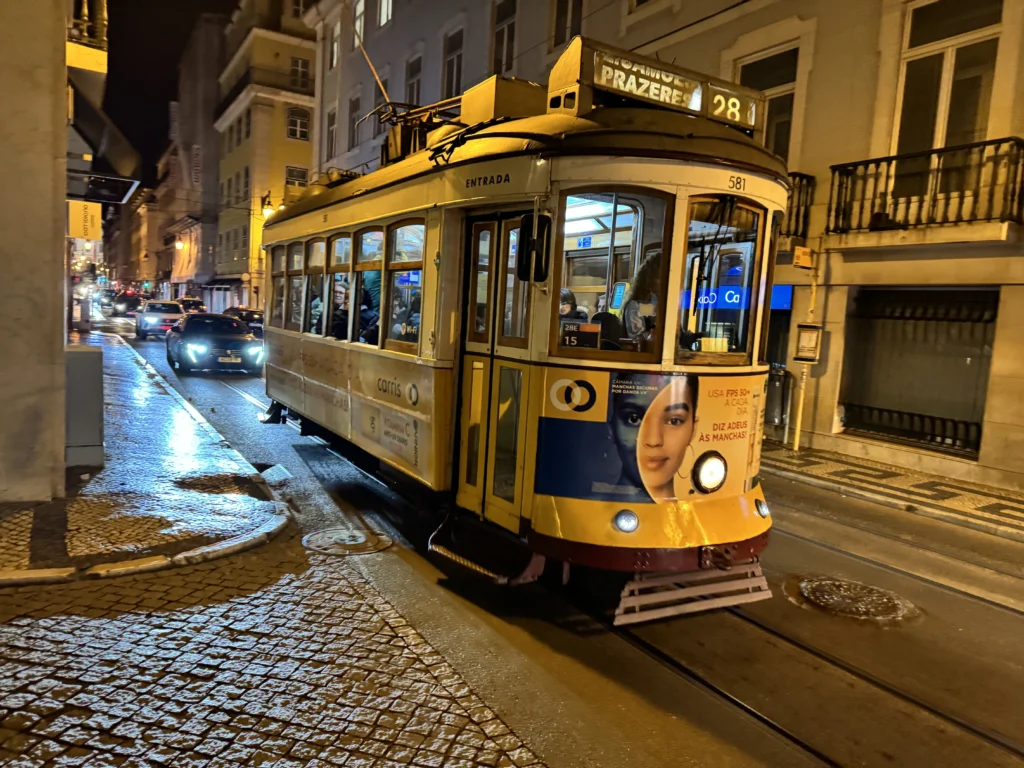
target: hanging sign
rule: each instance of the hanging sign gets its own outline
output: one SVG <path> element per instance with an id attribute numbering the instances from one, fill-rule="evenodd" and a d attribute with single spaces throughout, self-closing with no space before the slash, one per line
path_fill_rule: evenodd
<path id="1" fill-rule="evenodd" d="M 79 238 L 87 240 L 102 240 L 102 204 L 76 200 L 68 200 L 68 237 Z"/>

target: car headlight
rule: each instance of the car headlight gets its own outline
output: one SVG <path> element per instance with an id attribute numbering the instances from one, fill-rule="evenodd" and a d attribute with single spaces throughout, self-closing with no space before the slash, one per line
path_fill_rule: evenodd
<path id="1" fill-rule="evenodd" d="M 152 325 L 158 322 L 158 318 L 152 317 L 145 317 L 143 322 L 147 325 Z"/>
<path id="2" fill-rule="evenodd" d="M 613 525 L 620 531 L 624 533 L 631 533 L 636 531 L 639 525 L 639 518 L 632 510 L 624 509 L 618 512 L 613 518 Z"/>
<path id="3" fill-rule="evenodd" d="M 263 345 L 252 345 L 247 348 L 247 354 L 255 356 L 261 354 L 263 350 Z"/>
<path id="4" fill-rule="evenodd" d="M 123 304 L 117 304 L 115 308 L 119 311 L 124 311 L 127 305 Z"/>
<path id="5" fill-rule="evenodd" d="M 770 513 L 769 507 L 765 501 L 761 499 L 755 499 L 755 508 L 758 514 L 763 518 L 768 518 Z"/>
<path id="6" fill-rule="evenodd" d="M 188 343 L 187 347 L 189 351 L 198 354 L 206 354 L 208 351 L 208 346 L 204 344 L 194 343 Z"/>
<path id="7" fill-rule="evenodd" d="M 702 493 L 711 493 L 720 489 L 724 484 L 727 474 L 727 465 L 723 456 L 716 451 L 710 451 L 700 456 L 695 463 L 692 474 L 692 478 L 695 488 Z"/>

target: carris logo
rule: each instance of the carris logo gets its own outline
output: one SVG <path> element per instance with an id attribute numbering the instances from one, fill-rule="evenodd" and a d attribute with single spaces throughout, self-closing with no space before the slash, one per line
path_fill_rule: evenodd
<path id="1" fill-rule="evenodd" d="M 592 384 L 584 380 L 577 380 L 561 379 L 553 383 L 550 392 L 551 403 L 559 410 L 566 411 L 585 412 L 593 407 L 597 398 L 596 392 Z"/>

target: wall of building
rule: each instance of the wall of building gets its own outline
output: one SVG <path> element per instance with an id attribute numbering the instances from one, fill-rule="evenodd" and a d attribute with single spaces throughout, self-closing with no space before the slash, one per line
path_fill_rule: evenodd
<path id="1" fill-rule="evenodd" d="M 0 162 L 9 179 L 17 179 L 17 194 L 7 195 L 0 209 L 0 262 L 4 277 L 0 282 L 0 302 L 5 308 L 6 329 L 0 340 L 0 359 L 18 362 L 0 366 L 0 396 L 7 410 L 0 432 L 0 501 L 47 500 L 64 493 L 65 377 L 65 273 L 67 106 L 65 55 L 65 4 L 63 0 L 39 0 L 31 3 L 14 3 L 4 8 L 4 22 L 0 27 L 0 91 L 5 95 L 6 113 L 0 124 Z"/>

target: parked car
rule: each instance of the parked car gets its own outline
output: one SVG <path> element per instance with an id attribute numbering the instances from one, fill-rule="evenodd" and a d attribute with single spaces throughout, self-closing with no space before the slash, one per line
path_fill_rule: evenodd
<path id="1" fill-rule="evenodd" d="M 263 311 L 242 306 L 227 308 L 224 314 L 234 317 L 242 322 L 247 324 L 253 334 L 260 338 L 264 337 L 263 336 L 264 315 Z"/>
<path id="2" fill-rule="evenodd" d="M 114 299 L 116 295 L 116 291 L 108 289 L 100 292 L 99 295 L 99 303 L 102 308 L 112 308 L 114 303 Z"/>
<path id="3" fill-rule="evenodd" d="M 185 297 L 178 299 L 186 314 L 205 313 L 207 312 L 207 308 L 201 299 L 190 297 Z"/>
<path id="4" fill-rule="evenodd" d="M 121 316 L 134 317 L 143 300 L 137 294 L 124 292 L 114 297 L 113 304 L 113 316 Z"/>
<path id="5" fill-rule="evenodd" d="M 177 302 L 154 300 L 150 300 L 145 302 L 136 314 L 136 337 L 142 340 L 153 334 L 169 332 L 170 328 L 178 322 L 185 313 L 181 305 Z"/>
<path id="6" fill-rule="evenodd" d="M 264 356 L 263 342 L 250 332 L 248 326 L 237 319 L 224 314 L 200 313 L 184 316 L 171 329 L 166 338 L 166 354 L 168 364 L 183 374 L 205 369 L 256 372 L 261 368 Z"/>

